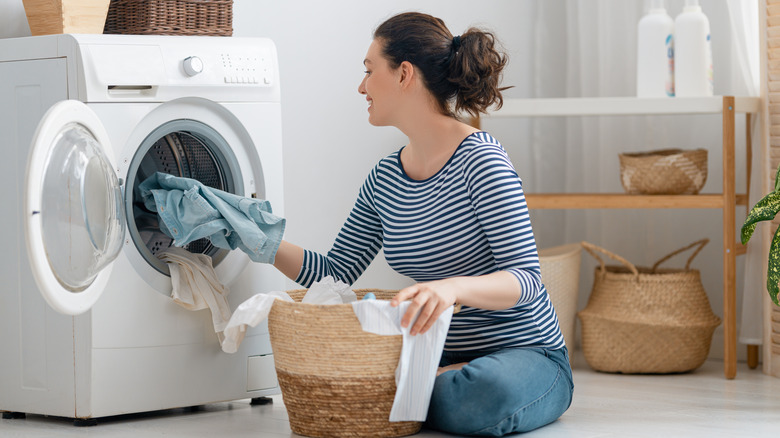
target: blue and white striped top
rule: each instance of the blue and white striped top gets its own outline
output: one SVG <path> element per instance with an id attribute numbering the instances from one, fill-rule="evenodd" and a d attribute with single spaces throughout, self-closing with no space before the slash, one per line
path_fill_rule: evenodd
<path id="1" fill-rule="evenodd" d="M 398 272 L 420 282 L 459 276 L 479 276 L 503 270 L 513 273 L 522 287 L 522 294 L 515 306 L 504 310 L 486 310 L 464 306 L 452 319 L 444 349 L 452 351 L 490 351 L 508 347 L 532 346 L 558 350 L 565 345 L 550 298 L 542 283 L 536 246 L 521 182 L 506 152 L 497 140 L 485 132 L 477 132 L 467 137 L 440 171 L 426 180 L 413 180 L 406 175 L 400 160 L 401 149 L 380 161 L 370 173 L 360 190 L 357 201 L 326 257 L 305 249 L 303 266 L 296 281 L 306 287 L 328 274 L 351 285 L 361 275 L 382 247 L 389 265 Z"/>

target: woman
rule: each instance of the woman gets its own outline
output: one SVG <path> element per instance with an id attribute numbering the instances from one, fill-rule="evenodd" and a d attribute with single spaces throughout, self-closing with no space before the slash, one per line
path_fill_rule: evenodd
<path id="1" fill-rule="evenodd" d="M 459 121 L 454 115 L 463 112 L 475 115 L 503 102 L 498 83 L 507 58 L 496 50 L 493 34 L 475 29 L 454 37 L 441 20 L 421 13 L 403 13 L 390 18 L 377 28 L 364 61 L 366 74 L 358 89 L 368 102 L 369 122 L 376 126 L 395 126 L 409 138 L 409 144 L 377 163 L 361 188 L 355 206 L 326 257 L 282 241 L 273 264 L 288 277 L 305 286 L 327 275 L 353 284 L 383 246 L 389 266 L 419 282 L 398 292 L 391 304 L 413 300 L 401 322 L 413 334 L 424 333 L 447 307 L 459 303 L 463 309 L 452 318 L 426 422 L 426 426 L 455 434 L 497 436 L 534 429 L 556 420 L 570 406 L 573 388 L 569 358 L 549 296 L 541 283 L 539 261 L 521 183 L 504 149 L 493 137 Z"/>

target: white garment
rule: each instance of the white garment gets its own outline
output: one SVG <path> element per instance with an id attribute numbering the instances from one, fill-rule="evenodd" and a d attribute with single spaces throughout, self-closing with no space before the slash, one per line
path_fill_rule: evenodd
<path id="1" fill-rule="evenodd" d="M 188 310 L 199 310 L 209 308 L 211 311 L 214 330 L 218 334 L 223 331 L 231 315 L 230 307 L 227 301 L 229 289 L 219 281 L 212 265 L 212 258 L 203 254 L 195 254 L 178 247 L 172 247 L 157 256 L 167 263 L 169 268 L 172 282 L 172 291 L 171 295 L 175 303 Z"/>
<path id="2" fill-rule="evenodd" d="M 286 293 L 273 291 L 273 292 L 257 294 L 240 304 L 225 327 L 221 344 L 222 350 L 227 353 L 235 353 L 243 340 L 248 326 L 254 327 L 267 318 L 269 314 L 274 301 L 278 298 L 292 303 L 293 299 Z"/>
<path id="3" fill-rule="evenodd" d="M 350 285 L 339 280 L 335 280 L 332 276 L 327 276 L 312 284 L 301 301 L 302 303 L 317 304 L 340 304 L 353 302 L 357 300 L 356 294 L 350 289 Z"/>
<path id="4" fill-rule="evenodd" d="M 423 334 L 410 335 L 410 329 L 413 325 L 414 321 L 406 328 L 401 328 L 401 320 L 411 302 L 406 300 L 397 307 L 390 306 L 390 301 L 382 300 L 360 300 L 352 303 L 353 309 L 359 320 L 364 331 L 382 335 L 403 335 L 403 345 L 395 375 L 397 388 L 389 420 L 394 421 L 425 421 L 443 348 L 453 311 L 452 305 L 444 312 L 428 331 Z"/>

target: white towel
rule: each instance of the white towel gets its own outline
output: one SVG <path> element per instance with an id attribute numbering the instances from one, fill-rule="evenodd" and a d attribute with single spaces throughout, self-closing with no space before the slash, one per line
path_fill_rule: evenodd
<path id="1" fill-rule="evenodd" d="M 406 328 L 401 328 L 401 320 L 411 302 L 406 300 L 397 307 L 390 306 L 390 301 L 382 300 L 360 300 L 352 303 L 353 309 L 359 320 L 364 331 L 382 335 L 403 335 L 403 345 L 395 375 L 397 388 L 389 420 L 394 421 L 425 421 L 444 344 L 453 312 L 451 305 L 424 334 L 410 335 L 410 329 L 413 325 L 414 321 Z"/>
<path id="2" fill-rule="evenodd" d="M 224 329 L 232 315 L 227 300 L 229 289 L 219 281 L 212 265 L 212 258 L 203 254 L 196 254 L 177 247 L 172 247 L 157 256 L 167 263 L 169 268 L 172 282 L 172 291 L 171 295 L 175 303 L 188 310 L 199 310 L 209 308 L 211 311 L 214 330 L 219 335 Z"/>

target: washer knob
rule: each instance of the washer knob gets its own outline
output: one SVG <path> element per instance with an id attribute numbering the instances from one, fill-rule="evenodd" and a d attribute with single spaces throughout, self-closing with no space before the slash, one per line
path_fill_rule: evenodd
<path id="1" fill-rule="evenodd" d="M 183 66 L 185 73 L 189 76 L 194 76 L 202 72 L 204 68 L 204 64 L 200 58 L 196 56 L 191 56 L 183 59 Z"/>

